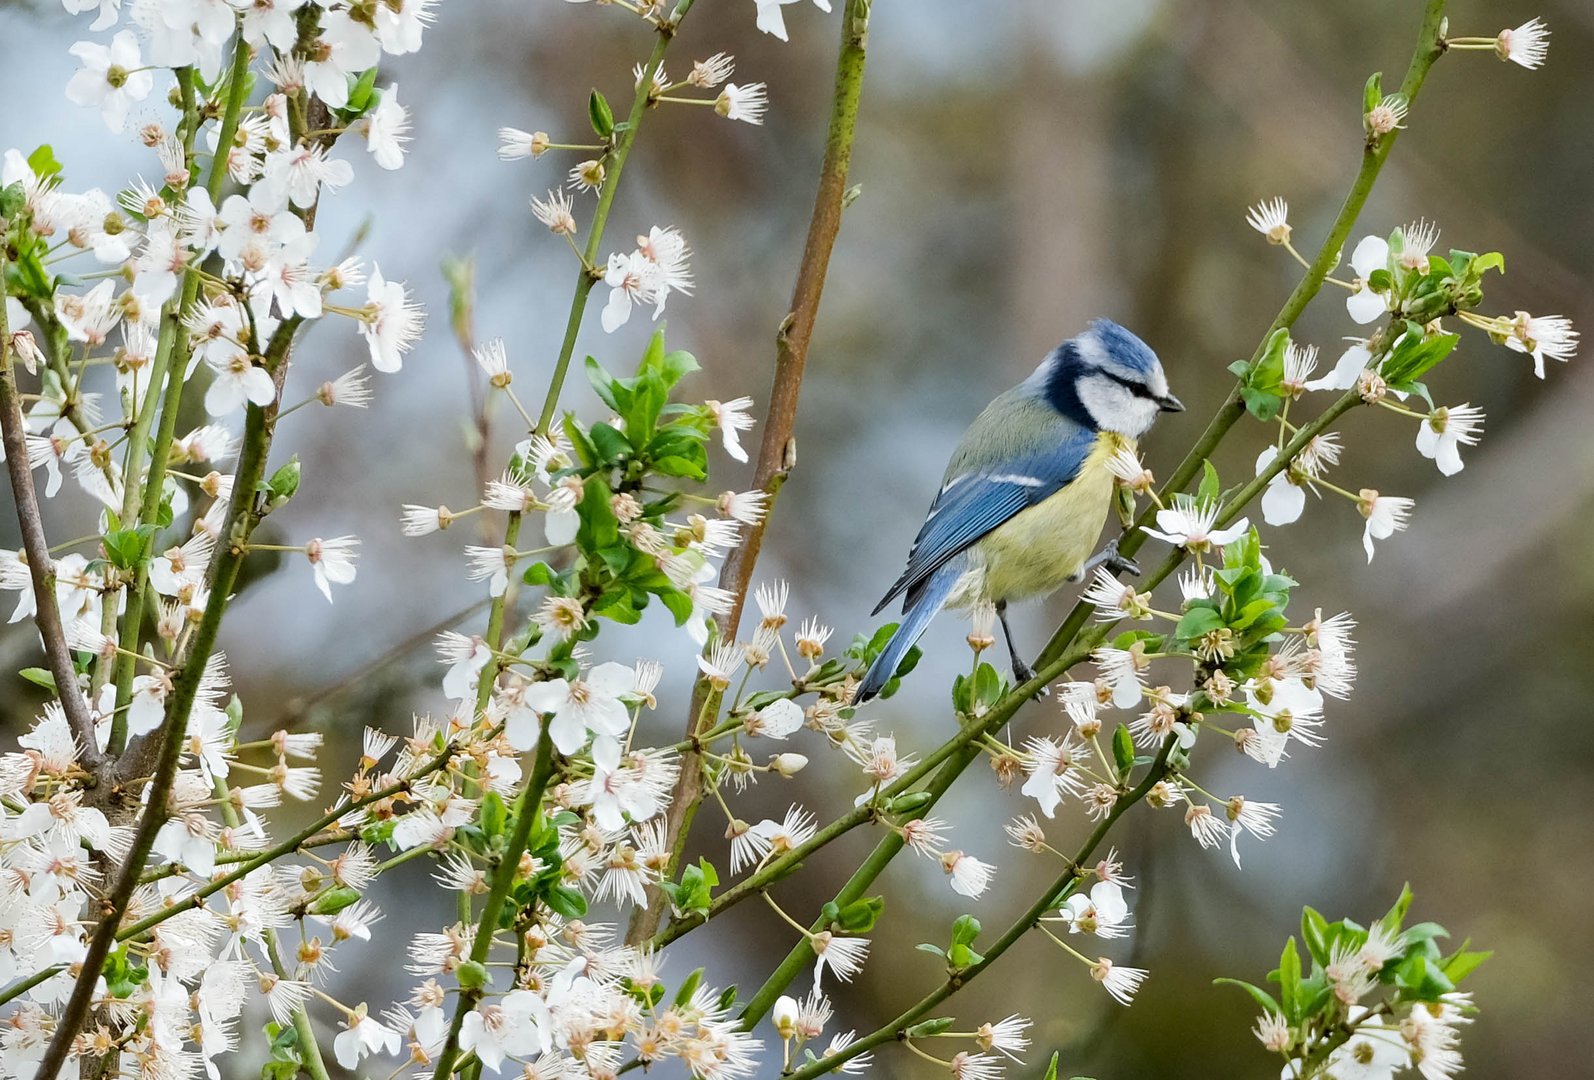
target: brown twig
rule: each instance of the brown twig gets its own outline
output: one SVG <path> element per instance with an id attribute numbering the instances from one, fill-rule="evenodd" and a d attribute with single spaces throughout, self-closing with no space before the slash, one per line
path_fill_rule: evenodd
<path id="1" fill-rule="evenodd" d="M 842 16 L 841 40 L 826 145 L 814 207 L 789 311 L 777 332 L 775 371 L 753 484 L 770 497 L 764 520 L 748 529 L 744 542 L 727 558 L 720 583 L 734 595 L 730 610 L 716 619 L 720 638 L 735 636 L 776 495 L 796 462 L 794 430 L 799 397 L 817 314 L 844 208 L 864 70 L 871 0 L 848 0 Z M 680 773 L 666 816 L 667 835 L 678 862 L 679 848 L 702 793 L 701 760 L 694 750 L 683 754 Z M 627 931 L 627 943 L 635 944 L 654 935 L 663 916 L 665 897 L 656 891 L 648 905 L 636 907 Z M 698 681 L 688 713 L 688 738 L 706 700 L 708 683 Z"/>
<path id="2" fill-rule="evenodd" d="M 92 714 L 77 682 L 77 674 L 66 638 L 56 597 L 54 569 L 34 487 L 26 443 L 26 429 L 14 373 L 10 333 L 4 309 L 5 251 L 0 243 L 0 424 L 3 428 L 3 446 L 35 600 L 35 620 L 60 702 L 74 737 L 82 748 L 78 759 L 91 774 L 102 764 Z"/>

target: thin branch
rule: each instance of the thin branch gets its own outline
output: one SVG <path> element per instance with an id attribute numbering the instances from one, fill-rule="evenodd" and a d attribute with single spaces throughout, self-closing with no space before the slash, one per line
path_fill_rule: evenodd
<path id="1" fill-rule="evenodd" d="M 1141 801 L 1168 773 L 1168 758 L 1178 738 L 1171 736 L 1165 740 L 1157 757 L 1139 785 L 1117 801 L 1108 815 L 1098 824 L 1071 860 L 1067 868 L 998 939 L 987 948 L 981 960 L 950 975 L 946 982 L 887 1024 L 850 1044 L 841 1052 L 826 1056 L 790 1074 L 789 1080 L 808 1080 L 834 1071 L 845 1062 L 882 1044 L 902 1037 L 903 1031 L 988 968 L 1023 937 L 1047 912 L 1058 906 L 1084 874 L 1083 867 L 1120 817 L 1131 807 Z"/>
<path id="2" fill-rule="evenodd" d="M 826 144 L 814 206 L 790 308 L 777 334 L 775 372 L 753 483 L 769 496 L 763 521 L 749 528 L 741 545 L 728 555 L 719 581 L 733 596 L 730 609 L 716 620 L 722 640 L 735 635 L 775 498 L 796 461 L 794 432 L 798 402 L 812 335 L 844 207 L 864 73 L 871 0 L 848 0 L 842 16 L 842 29 Z M 669 872 L 673 875 L 690 822 L 703 793 L 699 755 L 689 750 L 682 758 L 679 776 L 666 811 L 667 842 L 673 853 Z M 627 932 L 626 941 L 632 945 L 655 934 L 662 919 L 667 898 L 656 888 L 648 905 L 635 908 Z M 689 708 L 686 735 L 690 738 L 708 695 L 708 682 L 698 680 Z"/>
<path id="3" fill-rule="evenodd" d="M 319 842 L 323 832 L 355 810 L 406 793 L 416 781 L 446 767 L 454 758 L 456 747 L 450 744 L 421 768 L 403 779 L 332 810 L 288 839 L 262 851 L 253 853 L 233 870 L 208 882 L 179 901 L 119 930 L 114 938 L 119 943 L 137 937 L 177 914 L 200 907 L 204 900 L 264 866 Z M 0 991 L 0 1005 L 4 1005 L 29 989 L 65 970 L 65 964 L 45 968 Z"/>
<path id="4" fill-rule="evenodd" d="M 1333 267 L 1392 145 L 1395 132 L 1365 150 L 1362 165 L 1334 225 L 1309 269 L 1258 344 L 1255 356 L 1260 357 L 1271 334 L 1281 326 L 1291 326 L 1317 292 Z M 1111 623 L 1082 629 L 1094 608 L 1081 600 L 1059 628 L 1037 662 L 1035 678 L 1011 691 L 987 716 L 983 731 L 996 731 L 1023 704 L 1080 661 L 1111 632 Z M 1185 488 L 1244 411 L 1237 387 L 1160 494 L 1164 501 Z M 1433 63 L 1443 52 L 1439 32 L 1446 0 L 1428 0 L 1420 35 L 1401 89 L 1414 102 Z M 837 896 L 857 900 L 901 848 L 901 838 L 894 833 L 882 839 L 870 857 Z M 1274 473 L 1286 467 L 1305 444 L 1357 402 L 1354 393 L 1337 400 L 1320 418 L 1302 428 L 1274 461 Z M 765 1011 L 802 969 L 800 950 L 794 949 L 752 998 Z M 1249 482 L 1223 510 L 1227 521 L 1265 486 L 1272 473 Z M 1148 588 L 1166 579 L 1184 562 L 1184 549 L 1176 549 L 1144 582 Z M 1145 540 L 1139 526 L 1149 522 L 1153 510 L 1149 508 L 1120 542 L 1120 552 L 1133 553 Z M 948 763 L 947 787 L 973 758 L 973 754 Z M 751 1003 L 743 1018 L 744 1026 L 758 1020 Z M 925 813 L 940 795 L 935 793 L 929 803 L 915 812 Z M 946 743 L 932 757 L 949 752 Z"/>
<path id="5" fill-rule="evenodd" d="M 92 773 L 102 762 L 91 712 L 78 684 L 76 669 L 65 636 L 56 595 L 56 579 L 33 482 L 26 441 L 26 428 L 14 372 L 14 360 L 5 308 L 6 247 L 0 239 L 0 417 L 6 461 L 35 599 L 35 619 L 61 704 L 73 734 L 81 749 L 79 759 Z M 9 222 L 0 223 L 0 234 L 9 227 Z"/>

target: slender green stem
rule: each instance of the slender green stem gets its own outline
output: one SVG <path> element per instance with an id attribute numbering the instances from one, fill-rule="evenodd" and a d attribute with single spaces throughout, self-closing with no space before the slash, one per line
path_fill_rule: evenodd
<path id="1" fill-rule="evenodd" d="M 1170 735 L 1138 787 L 1118 800 L 1083 843 L 1064 871 L 1001 936 L 990 945 L 979 962 L 952 973 L 945 982 L 886 1025 L 857 1040 L 840 1053 L 826 1056 L 790 1074 L 789 1080 L 808 1080 L 834 1071 L 845 1062 L 882 1044 L 901 1038 L 904 1029 L 926 1015 L 963 986 L 987 969 L 1026 934 L 1049 911 L 1058 906 L 1084 874 L 1084 866 L 1121 816 L 1142 799 L 1168 774 L 1168 759 L 1177 740 Z"/>
<path id="2" fill-rule="evenodd" d="M 560 350 L 535 430 L 546 435 L 551 429 L 590 293 L 597 280 L 587 268 L 595 267 L 607 222 L 624 168 L 639 131 L 643 116 L 650 106 L 649 91 L 678 25 L 693 5 L 694 0 L 679 0 L 669 19 L 658 27 L 657 40 L 638 80 L 631 107 L 612 151 L 607 157 L 606 176 L 594 212 Z"/>
<path id="3" fill-rule="evenodd" d="M 183 749 L 183 736 L 244 558 L 248 537 L 260 519 L 252 496 L 263 476 L 269 448 L 274 408 L 250 405 L 234 488 L 236 492 L 224 550 L 218 552 L 210 569 L 208 604 L 190 641 L 189 654 L 175 678 L 161 727 L 117 762 L 119 777 L 153 776 L 146 790 L 146 806 L 101 920 L 91 938 L 77 982 L 37 1075 L 38 1080 L 55 1080 L 76 1032 L 84 1024 L 101 970 L 165 818 L 165 811 Z M 267 368 L 275 372 L 285 363 L 289 346 L 301 320 L 293 317 L 279 327 L 267 352 Z"/>
<path id="4" fill-rule="evenodd" d="M 79 748 L 79 760 L 92 771 L 101 765 L 92 713 L 79 687 L 56 596 L 56 576 L 33 483 L 26 443 L 26 425 L 15 377 L 10 333 L 5 314 L 5 284 L 6 256 L 4 235 L 10 223 L 0 218 L 0 423 L 3 427 L 4 452 L 35 601 L 35 623 L 40 634 L 62 709 Z"/>
<path id="5" fill-rule="evenodd" d="M 546 724 L 538 738 L 535 762 L 530 779 L 517 801 L 514 827 L 498 860 L 489 892 L 485 901 L 470 956 L 474 963 L 483 964 L 488 958 L 509 892 L 514 882 L 534 824 L 541 819 L 541 800 L 553 770 L 553 751 Z M 446 1041 L 438 1056 L 433 1080 L 446 1080 L 455 1067 L 460 1032 L 466 1015 L 482 999 L 484 988 L 478 986 L 461 988 Z"/>
<path id="6" fill-rule="evenodd" d="M 1360 167 L 1335 220 L 1310 265 L 1260 339 L 1251 359 L 1253 365 L 1261 358 L 1272 334 L 1278 329 L 1291 327 L 1319 292 L 1325 280 L 1341 260 L 1343 249 L 1399 136 L 1399 129 L 1364 145 Z M 1166 503 L 1173 493 L 1184 490 L 1198 474 L 1208 457 L 1246 411 L 1236 384 L 1196 443 L 1160 490 L 1158 501 Z M 1400 88 L 1413 106 L 1431 68 L 1444 49 L 1439 33 L 1446 0 L 1428 0 L 1418 40 Z M 1061 655 L 1089 618 L 1092 608 L 1082 602 L 1076 605 L 1045 647 L 1036 662 L 1037 669 L 1045 668 Z M 1119 540 L 1119 551 L 1128 558 L 1146 542 L 1140 527 L 1151 523 L 1155 514 L 1155 504 L 1149 506 Z"/>
<path id="7" fill-rule="evenodd" d="M 1269 336 L 1281 326 L 1291 326 L 1321 287 L 1324 278 L 1332 270 L 1394 142 L 1390 135 L 1365 149 L 1362 165 L 1335 223 L 1307 274 L 1302 278 L 1256 348 L 1253 361 L 1261 356 Z M 1093 608 L 1081 601 L 1052 638 L 1036 665 L 1039 673 L 999 702 L 974 734 L 996 730 L 1022 705 L 1086 656 L 1111 630 L 1107 623 L 1083 630 Z M 1244 412 L 1237 386 L 1161 492 L 1163 502 L 1190 484 L 1207 458 Z M 1304 445 L 1357 402 L 1354 393 L 1336 401 L 1319 419 L 1301 429 L 1265 473 L 1244 486 L 1224 509 L 1222 521 L 1231 521 L 1277 472 L 1287 467 Z M 1401 89 L 1414 100 L 1435 59 L 1443 52 L 1438 33 L 1445 0 L 1429 0 L 1417 46 Z M 860 895 L 901 848 L 899 836 L 884 837 L 868 861 L 843 888 L 851 901 Z M 756 1020 L 802 969 L 795 956 L 790 955 L 757 993 L 744 1016 Z M 948 786 L 978 754 L 953 749 L 954 744 L 966 743 L 971 735 L 966 731 L 937 750 L 927 761 L 960 755 L 948 764 Z M 1150 522 L 1154 512 L 1150 507 L 1120 543 L 1120 550 L 1129 555 L 1145 541 L 1139 526 Z M 1183 562 L 1184 552 L 1178 548 L 1146 580 L 1147 589 L 1164 580 Z M 838 821 L 847 822 L 856 815 L 848 815 Z"/>
<path id="8" fill-rule="evenodd" d="M 252 854 L 232 871 L 205 884 L 181 900 L 119 930 L 115 939 L 120 942 L 135 938 L 177 914 L 202 906 L 205 899 L 254 872 L 315 842 L 321 833 L 355 810 L 407 792 L 415 781 L 445 768 L 455 755 L 455 747 L 449 746 L 408 777 L 351 802 L 318 819 L 288 839 L 262 851 Z M 0 991 L 0 1006 L 5 1004 L 27 990 L 64 970 L 64 965 L 55 965 L 44 969 Z"/>
<path id="9" fill-rule="evenodd" d="M 158 523 L 168 465 L 182 398 L 189 351 L 189 331 L 184 320 L 197 300 L 202 275 L 196 266 L 184 273 L 180 299 L 165 313 L 145 407 L 138 420 L 143 432 L 134 431 L 133 440 L 142 448 L 156 401 L 160 401 L 160 416 L 138 512 L 141 525 Z M 235 134 L 248 88 L 249 45 L 240 33 L 234 49 L 226 107 L 220 124 L 218 150 L 211 162 L 205 185 L 214 203 L 226 178 L 227 148 Z M 141 559 L 128 597 L 119 640 L 132 653 L 137 654 L 149 592 L 148 573 L 152 550 Z M 126 748 L 126 707 L 131 700 L 134 665 L 130 656 L 119 658 L 115 671 L 117 709 L 107 747 L 109 757 L 118 758 Z M 182 96 L 185 157 L 191 158 L 199 124 L 192 69 L 179 71 L 179 89 Z M 133 493 L 136 489 L 136 472 L 130 469 L 124 473 L 127 486 L 123 520 L 133 517 Z M 161 378 L 168 375 L 163 398 L 157 397 Z"/>
<path id="10" fill-rule="evenodd" d="M 768 496 L 764 518 L 748 529 L 740 545 L 728 556 L 719 580 L 732 594 L 731 608 L 715 620 L 721 638 L 735 637 L 765 532 L 785 481 L 795 462 L 794 428 L 808 350 L 844 209 L 867 53 L 868 20 L 873 0 L 848 0 L 844 8 L 825 150 L 807 236 L 788 313 L 776 335 L 775 371 L 755 469 L 754 485 Z M 665 872 L 671 878 L 677 871 L 703 791 L 696 753 L 687 751 L 670 799 L 664 824 L 672 856 Z M 634 945 L 656 933 L 667 903 L 663 892 L 655 888 L 648 904 L 636 907 L 627 928 L 626 941 Z M 698 679 L 688 709 L 687 736 L 695 734 L 698 716 L 710 698 L 708 682 Z"/>

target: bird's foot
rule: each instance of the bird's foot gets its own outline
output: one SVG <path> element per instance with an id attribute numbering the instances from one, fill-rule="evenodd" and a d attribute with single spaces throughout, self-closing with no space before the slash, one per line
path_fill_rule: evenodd
<path id="1" fill-rule="evenodd" d="M 1079 577 L 1083 577 L 1099 566 L 1103 566 L 1114 574 L 1130 574 L 1139 577 L 1142 572 L 1137 563 L 1128 557 L 1119 554 L 1117 538 L 1107 544 L 1103 549 L 1088 560 L 1080 570 Z"/>
<path id="2" fill-rule="evenodd" d="M 1016 686 L 1020 686 L 1031 681 L 1036 677 L 1036 673 L 1025 663 L 1015 655 L 1012 659 L 1012 670 Z M 1049 687 L 1043 685 L 1032 695 L 1032 699 L 1038 701 L 1045 699 Z"/>

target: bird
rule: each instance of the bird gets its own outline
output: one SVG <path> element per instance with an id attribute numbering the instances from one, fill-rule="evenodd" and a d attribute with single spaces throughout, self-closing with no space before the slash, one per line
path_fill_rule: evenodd
<path id="1" fill-rule="evenodd" d="M 860 704 L 878 696 L 895 675 L 904 657 L 940 610 L 991 602 L 1001 622 L 1016 678 L 1024 683 L 1034 677 L 1017 652 L 1006 616 L 1008 602 L 1043 596 L 1105 564 L 1117 571 L 1139 572 L 1132 562 L 1119 556 L 1115 542 L 1091 556 L 1112 502 L 1114 481 L 1108 462 L 1121 450 L 1132 451 L 1162 413 L 1182 411 L 1185 405 L 1172 394 L 1159 357 L 1144 341 L 1117 323 L 1103 317 L 1052 350 L 1026 380 L 995 398 L 972 423 L 952 454 L 941 487 L 910 550 L 906 568 L 874 610 L 876 615 L 899 594 L 903 596 L 903 619 L 860 683 L 853 701 Z"/>

